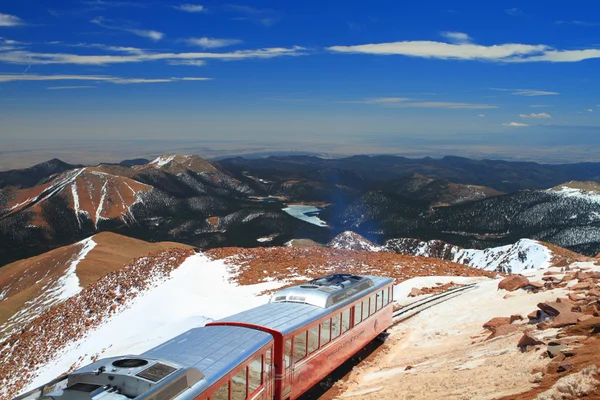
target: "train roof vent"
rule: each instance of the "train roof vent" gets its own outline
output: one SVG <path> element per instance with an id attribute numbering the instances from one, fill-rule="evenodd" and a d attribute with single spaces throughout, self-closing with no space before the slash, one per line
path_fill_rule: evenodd
<path id="1" fill-rule="evenodd" d="M 178 369 L 176 368 L 159 362 L 140 372 L 136 376 L 146 379 L 153 382 L 157 382 L 162 379 L 166 377 Z"/>
<path id="2" fill-rule="evenodd" d="M 364 276 L 349 274 L 332 274 L 316 279 L 310 281 L 306 283 L 281 290 L 272 297 L 271 302 L 300 302 L 325 308 L 332 306 L 374 286 L 373 281 L 368 276 Z"/>

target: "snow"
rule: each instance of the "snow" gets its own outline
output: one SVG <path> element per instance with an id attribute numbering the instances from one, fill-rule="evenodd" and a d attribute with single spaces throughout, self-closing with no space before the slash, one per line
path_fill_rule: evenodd
<path id="1" fill-rule="evenodd" d="M 196 254 L 185 260 L 182 265 L 171 273 L 170 278 L 138 296 L 123 310 L 109 319 L 102 325 L 88 334 L 86 338 L 75 342 L 59 353 L 47 365 L 38 367 L 39 374 L 23 392 L 41 385 L 68 370 L 75 363 L 82 365 L 89 363 L 94 355 L 98 354 L 102 357 L 107 357 L 128 354 L 139 354 L 194 327 L 202 326 L 207 322 L 217 319 L 266 303 L 269 296 L 257 296 L 260 292 L 281 287 L 286 282 L 269 282 L 246 286 L 238 286 L 229 280 L 235 272 L 222 261 L 213 261 L 200 254 Z"/>
<path id="2" fill-rule="evenodd" d="M 288 207 L 281 209 L 285 212 L 294 217 L 305 221 L 318 226 L 323 227 L 328 227 L 327 223 L 316 216 L 310 216 L 306 214 L 311 213 L 318 212 L 322 209 L 312 206 L 296 205 L 289 205 Z"/>
<path id="3" fill-rule="evenodd" d="M 273 237 L 263 237 L 255 239 L 259 242 L 263 243 L 264 242 L 269 242 L 273 240 Z"/>
<path id="4" fill-rule="evenodd" d="M 466 249 L 459 250 L 455 255 L 453 261 L 474 267 L 490 271 L 501 270 L 513 273 L 521 273 L 525 270 L 530 269 L 545 269 L 550 266 L 553 256 L 552 252 L 545 246 L 535 240 L 525 239 L 521 239 L 515 244 L 482 250 Z"/>
<path id="5" fill-rule="evenodd" d="M 79 198 L 77 190 L 76 185 L 75 183 L 72 183 L 71 187 L 73 200 L 74 202 L 74 209 L 75 215 L 77 219 L 79 227 L 81 227 L 81 220 L 79 215 L 80 211 L 80 207 Z"/>
<path id="6" fill-rule="evenodd" d="M 101 213 L 103 209 L 103 204 L 104 204 L 107 193 L 108 180 L 105 180 L 105 181 L 102 188 L 102 193 L 100 201 L 96 211 L 96 217 L 95 226 L 97 230 L 98 228 L 98 223 L 101 217 Z"/>
<path id="7" fill-rule="evenodd" d="M 175 159 L 175 155 L 165 156 L 163 155 L 150 162 L 149 164 L 153 164 L 157 167 L 160 168 L 169 163 Z"/>
<path id="8" fill-rule="evenodd" d="M 64 276 L 59 279 L 57 289 L 48 293 L 53 294 L 60 302 L 66 300 L 80 292 L 82 290 L 79 279 L 76 273 L 78 265 L 96 245 L 92 237 L 91 237 L 77 243 L 84 246 L 75 260 L 70 265 L 66 271 Z"/>
<path id="9" fill-rule="evenodd" d="M 596 191 L 573 188 L 566 186 L 562 186 L 557 189 L 549 189 L 548 192 L 554 193 L 564 197 L 581 199 L 589 202 L 600 203 L 600 194 Z"/>

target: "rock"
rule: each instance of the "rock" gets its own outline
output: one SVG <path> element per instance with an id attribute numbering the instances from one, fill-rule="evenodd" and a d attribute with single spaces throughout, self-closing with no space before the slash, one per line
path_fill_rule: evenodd
<path id="1" fill-rule="evenodd" d="M 591 315 L 583 315 L 578 318 L 577 322 L 583 322 L 588 320 L 592 318 L 595 318 Z"/>
<path id="2" fill-rule="evenodd" d="M 567 348 L 567 346 L 562 344 L 558 344 L 556 345 L 548 345 L 547 349 L 547 353 L 551 359 L 558 356 L 562 354 L 561 351 Z"/>
<path id="3" fill-rule="evenodd" d="M 412 370 L 410 369 L 414 369 L 414 366 L 410 365 L 409 365 L 405 367 L 405 371 Z"/>
<path id="4" fill-rule="evenodd" d="M 506 317 L 496 317 L 483 324 L 483 328 L 493 331 L 497 328 L 503 325 L 510 324 L 511 322 L 510 318 Z"/>
<path id="5" fill-rule="evenodd" d="M 526 348 L 528 346 L 532 346 L 543 345 L 544 343 L 535 337 L 530 334 L 529 332 L 525 332 L 521 339 L 519 341 L 517 345 L 517 347 L 521 348 L 522 350 Z"/>
<path id="6" fill-rule="evenodd" d="M 587 296 L 600 297 L 600 290 L 599 290 L 595 288 L 593 289 L 592 289 L 587 292 Z"/>
<path id="7" fill-rule="evenodd" d="M 581 282 L 571 286 L 570 290 L 588 290 L 593 288 L 593 284 L 589 282 Z"/>
<path id="8" fill-rule="evenodd" d="M 560 363 L 557 369 L 557 372 L 560 373 L 565 372 L 571 370 L 574 366 L 575 365 L 571 362 L 568 362 L 564 361 Z"/>
<path id="9" fill-rule="evenodd" d="M 555 283 L 560 282 L 563 280 L 554 276 L 545 276 L 541 278 L 543 279 L 542 280 L 547 282 L 551 282 Z"/>
<path id="10" fill-rule="evenodd" d="M 519 328 L 515 325 L 507 324 L 506 325 L 502 325 L 494 329 L 491 335 L 486 338 L 485 340 L 489 340 L 497 337 L 504 336 L 517 331 L 518 329 Z"/>
<path id="11" fill-rule="evenodd" d="M 585 297 L 575 293 L 570 293 L 569 292 L 568 297 L 571 301 L 575 301 L 584 300 L 585 298 Z"/>
<path id="12" fill-rule="evenodd" d="M 529 282 L 528 286 L 530 286 L 534 288 L 535 289 L 543 289 L 545 287 L 544 283 L 538 282 Z"/>
<path id="13" fill-rule="evenodd" d="M 516 297 L 515 296 L 509 293 L 507 294 L 504 296 L 503 295 L 503 299 L 507 299 L 512 297 Z"/>
<path id="14" fill-rule="evenodd" d="M 571 312 L 572 305 L 565 302 L 558 298 L 556 302 L 550 302 L 538 303 L 538 307 L 547 314 L 551 316 L 556 316 L 563 312 Z"/>
<path id="15" fill-rule="evenodd" d="M 529 380 L 532 383 L 539 383 L 541 382 L 543 378 L 543 374 L 542 372 L 538 372 L 530 377 Z"/>
<path id="16" fill-rule="evenodd" d="M 412 288 L 411 292 L 409 293 L 409 297 L 414 297 L 419 296 L 425 294 L 421 289 L 416 288 Z"/>
<path id="17" fill-rule="evenodd" d="M 511 292 L 517 290 L 526 286 L 529 284 L 529 280 L 525 277 L 521 275 L 512 275 L 503 279 L 499 284 L 497 289 L 502 289 Z"/>
<path id="18" fill-rule="evenodd" d="M 524 320 L 523 316 L 519 314 L 512 314 L 510 318 L 510 323 L 512 323 L 516 321 L 520 321 Z"/>
<path id="19" fill-rule="evenodd" d="M 556 316 L 552 319 L 551 326 L 554 328 L 558 328 L 563 327 L 569 325 L 573 325 L 577 323 L 579 318 L 584 314 L 570 311 L 561 312 L 558 316 Z"/>

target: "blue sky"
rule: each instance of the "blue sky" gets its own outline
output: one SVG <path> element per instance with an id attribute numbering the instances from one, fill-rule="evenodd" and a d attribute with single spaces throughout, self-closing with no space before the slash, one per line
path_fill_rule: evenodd
<path id="1" fill-rule="evenodd" d="M 448 143 L 483 146 L 485 155 L 494 154 L 494 148 L 539 144 L 554 149 L 591 148 L 600 144 L 600 6 L 593 1 L 464 2 L 334 1 L 189 2 L 92 0 L 48 1 L 3 0 L 0 13 L 0 142 L 22 139 L 51 140 L 138 140 L 145 139 L 276 143 L 283 148 L 314 150 L 326 142 L 333 154 L 337 144 L 348 152 L 352 143 L 357 151 L 398 152 L 408 147 L 434 148 Z"/>

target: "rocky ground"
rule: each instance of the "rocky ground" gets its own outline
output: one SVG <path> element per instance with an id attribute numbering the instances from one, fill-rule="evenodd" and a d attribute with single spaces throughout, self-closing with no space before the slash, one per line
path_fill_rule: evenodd
<path id="1" fill-rule="evenodd" d="M 77 295 L 53 307 L 47 312 L 41 315 L 20 331 L 13 334 L 0 344 L 0 380 L 2 387 L 0 398 L 10 398 L 18 393 L 31 378 L 31 373 L 35 366 L 48 362 L 59 350 L 64 348 L 70 343 L 85 336 L 88 331 L 100 325 L 112 315 L 116 313 L 137 295 L 158 282 L 181 264 L 194 251 L 187 249 L 169 249 L 136 259 L 121 269 L 110 273 L 98 282 L 85 288 Z"/>
<path id="2" fill-rule="evenodd" d="M 510 276 L 502 280 L 481 280 L 477 289 L 437 306 L 395 326 L 383 349 L 368 362 L 355 368 L 345 381 L 338 383 L 326 398 L 347 399 L 500 399 L 504 400 L 600 398 L 600 377 L 598 369 L 600 362 L 600 268 L 593 263 L 585 262 L 546 271 L 529 272 L 528 276 Z M 420 295 L 428 291 L 429 281 L 407 281 L 405 291 Z"/>

